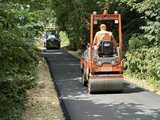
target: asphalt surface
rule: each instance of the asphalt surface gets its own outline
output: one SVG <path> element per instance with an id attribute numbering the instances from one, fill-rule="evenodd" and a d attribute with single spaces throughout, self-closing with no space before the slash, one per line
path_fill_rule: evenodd
<path id="1" fill-rule="evenodd" d="M 75 58 L 66 52 L 62 50 L 49 50 L 44 52 L 44 55 L 48 62 L 51 73 L 54 77 L 54 81 L 56 85 L 59 92 L 59 96 L 62 101 L 64 106 L 67 113 L 68 114 L 67 119 L 76 120 L 160 120 L 160 96 L 137 87 L 131 84 L 126 84 L 125 89 L 123 93 L 111 93 L 93 94 L 91 95 L 87 93 L 87 88 L 82 85 L 81 80 L 81 75 L 79 63 L 79 60 Z"/>

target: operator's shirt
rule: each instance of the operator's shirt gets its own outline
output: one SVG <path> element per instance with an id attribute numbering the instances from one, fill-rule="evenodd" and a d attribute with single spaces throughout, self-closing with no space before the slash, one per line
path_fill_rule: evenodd
<path id="1" fill-rule="evenodd" d="M 93 45 L 97 45 L 98 46 L 102 40 L 106 40 L 114 42 L 113 43 L 113 47 L 116 43 L 115 40 L 112 34 L 113 33 L 108 31 L 102 30 L 98 32 L 97 32 L 94 38 Z"/>

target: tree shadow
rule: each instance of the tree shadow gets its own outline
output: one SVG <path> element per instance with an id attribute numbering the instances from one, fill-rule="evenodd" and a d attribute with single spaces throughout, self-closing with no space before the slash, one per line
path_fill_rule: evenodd
<path id="1" fill-rule="evenodd" d="M 122 102 L 115 103 L 115 102 L 105 104 L 101 103 L 98 103 L 98 101 L 89 100 L 79 99 L 73 100 L 75 99 L 65 99 L 64 101 L 67 107 L 68 106 L 75 106 L 75 107 L 73 111 L 73 108 L 72 107 L 68 107 L 68 109 L 70 116 L 71 120 L 160 120 L 160 107 L 158 108 L 153 109 L 147 108 L 142 104 L 139 104 L 131 102 L 126 103 Z M 75 111 L 80 111 L 73 115 L 76 112 L 74 112 Z M 78 107 L 75 105 L 79 105 L 79 107 Z"/>

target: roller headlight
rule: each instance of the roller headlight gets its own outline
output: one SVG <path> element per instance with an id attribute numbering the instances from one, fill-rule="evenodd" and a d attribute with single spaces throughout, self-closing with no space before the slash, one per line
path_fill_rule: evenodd
<path id="1" fill-rule="evenodd" d="M 97 62 L 98 67 L 99 66 L 103 65 L 102 64 L 102 63 L 99 59 Z"/>
<path id="2" fill-rule="evenodd" d="M 116 65 L 116 61 L 114 60 L 111 61 L 112 65 Z"/>

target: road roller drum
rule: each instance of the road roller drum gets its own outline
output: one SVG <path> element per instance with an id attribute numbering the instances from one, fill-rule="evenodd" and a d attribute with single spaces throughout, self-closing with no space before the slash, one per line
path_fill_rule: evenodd
<path id="1" fill-rule="evenodd" d="M 105 91 L 110 92 L 119 92 L 123 91 L 124 85 L 124 79 L 123 77 L 115 78 L 108 78 L 107 76 L 101 77 L 95 76 L 97 77 L 93 77 L 89 79 L 88 88 L 88 92 L 90 93 L 105 92 Z"/>

